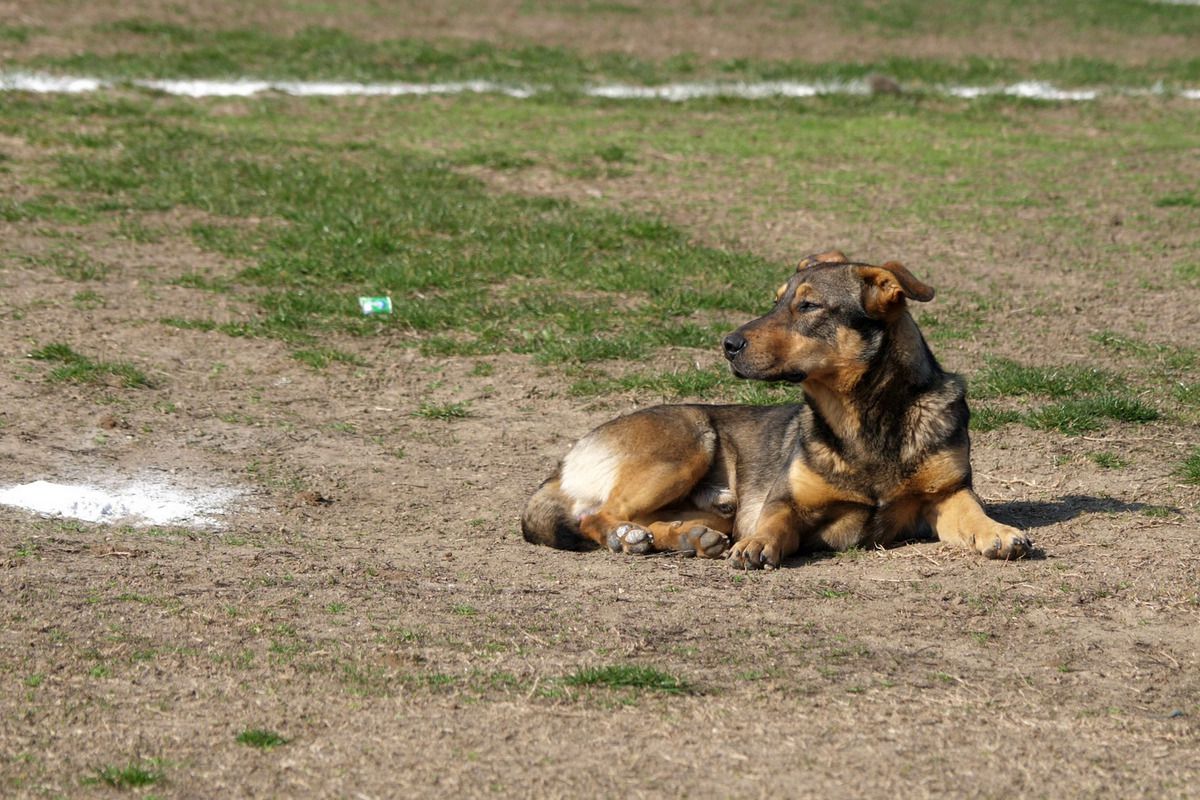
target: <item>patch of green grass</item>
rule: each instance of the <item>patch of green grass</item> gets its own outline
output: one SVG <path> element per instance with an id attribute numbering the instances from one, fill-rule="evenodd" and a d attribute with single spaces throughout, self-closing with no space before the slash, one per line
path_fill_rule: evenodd
<path id="1" fill-rule="evenodd" d="M 118 232 L 121 237 L 129 241 L 140 244 L 158 244 L 164 239 L 164 233 L 160 228 L 150 227 L 135 217 L 122 217 L 118 226 Z"/>
<path id="2" fill-rule="evenodd" d="M 8 198 L 0 198 L 0 220 L 8 222 L 25 222 L 44 221 L 65 224 L 88 224 L 96 218 L 92 211 L 70 203 L 52 195 L 43 195 L 29 200 L 15 200 Z"/>
<path id="3" fill-rule="evenodd" d="M 1160 416 L 1156 410 L 1135 399 L 1112 395 L 1093 396 L 1044 406 L 1026 415 L 1023 421 L 1031 427 L 1041 430 L 1055 430 L 1068 435 L 1077 435 L 1102 429 L 1106 420 L 1136 423 L 1142 423 L 1157 420 Z"/>
<path id="4" fill-rule="evenodd" d="M 1187 384 L 1179 383 L 1173 389 L 1173 395 L 1179 402 L 1185 405 L 1195 407 L 1200 407 L 1200 383 L 1195 383 Z"/>
<path id="5" fill-rule="evenodd" d="M 471 149 L 458 153 L 453 160 L 457 164 L 481 166 L 496 170 L 513 170 L 522 169 L 533 165 L 537 163 L 532 159 L 520 154 L 500 149 Z"/>
<path id="6" fill-rule="evenodd" d="M 1071 30 L 1092 32 L 1104 30 L 1129 35 L 1167 34 L 1181 29 L 1193 31 L 1200 27 L 1200 22 L 1188 9 L 1163 3 L 1132 3 L 1121 0 L 1061 0 L 1049 3 L 1032 0 L 994 0 L 985 4 L 966 0 L 890 0 L 886 4 L 868 0 L 847 0 L 835 6 L 839 22 L 846 31 L 872 30 L 896 34 L 972 35 L 982 26 L 1027 26 L 1031 29 L 1049 25 L 1062 25 Z M 784 6 L 793 14 L 802 13 L 816 4 L 817 0 L 794 0 Z"/>
<path id="7" fill-rule="evenodd" d="M 404 677 L 405 682 L 411 684 L 427 688 L 436 689 L 449 687 L 457 684 L 458 680 L 455 676 L 442 673 L 432 672 L 434 673 L 423 673 L 415 675 L 409 675 Z"/>
<path id="8" fill-rule="evenodd" d="M 1167 506 L 1149 505 L 1141 507 L 1141 513 L 1145 516 L 1153 518 L 1166 518 L 1178 514 L 1178 511 Z"/>
<path id="9" fill-rule="evenodd" d="M 616 378 L 594 372 L 573 382 L 569 391 L 576 396 L 598 396 L 620 391 L 645 391 L 670 399 L 695 398 L 707 401 L 724 401 L 758 405 L 769 405 L 804 402 L 799 388 L 785 384 L 776 384 L 746 381 L 736 378 L 726 367 L 718 366 L 710 369 L 685 368 L 666 373 L 632 373 Z"/>
<path id="10" fill-rule="evenodd" d="M 694 691 L 690 684 L 684 680 L 651 667 L 631 665 L 612 665 L 608 666 L 582 669 L 562 679 L 566 685 L 612 688 L 628 688 L 655 691 L 670 694 L 685 694 Z"/>
<path id="11" fill-rule="evenodd" d="M 1200 485 L 1200 448 L 1195 448 L 1180 464 L 1177 471 L 1180 476 L 1185 483 L 1196 485 Z"/>
<path id="12" fill-rule="evenodd" d="M 1155 201 L 1154 205 L 1158 207 L 1169 208 L 1177 207 L 1192 208 L 1200 208 L 1200 194 L 1189 192 L 1167 195 L 1159 198 Z"/>
<path id="13" fill-rule="evenodd" d="M 1107 349 L 1123 353 L 1129 353 L 1147 361 L 1153 366 L 1167 372 L 1189 370 L 1196 365 L 1198 358 L 1196 350 L 1188 347 L 1160 344 L 1145 343 L 1110 331 L 1104 331 L 1093 334 L 1090 338 Z"/>
<path id="14" fill-rule="evenodd" d="M 131 28 L 121 33 L 145 36 L 146 45 L 106 54 L 87 52 L 34 58 L 35 67 L 119 77 L 229 77 L 247 75 L 272 78 L 375 80 L 457 80 L 481 78 L 575 90 L 589 83 L 613 81 L 654 84 L 682 78 L 725 78 L 731 80 L 857 80 L 874 73 L 890 75 L 906 84 L 993 83 L 1036 77 L 1073 84 L 1152 83 L 1159 80 L 1188 81 L 1200 70 L 1193 59 L 1161 60 L 1134 66 L 1092 58 L 1073 58 L 1044 62 L 978 57 L 943 59 L 895 57 L 837 63 L 814 63 L 810 60 L 699 59 L 689 54 L 657 61 L 617 52 L 586 55 L 559 47 L 445 41 L 437 43 L 413 39 L 365 40 L 333 28 L 309 27 L 286 36 L 263 29 L 203 29 L 142 20 L 107 23 L 101 33 L 123 24 Z M 939 27 L 956 15 L 893 13 L 873 4 L 870 25 L 884 19 L 891 30 L 899 19 L 923 19 Z M 1200 34 L 1195 18 L 1180 14 L 1172 19 L 1171 35 Z"/>
<path id="15" fill-rule="evenodd" d="M 971 395 L 980 398 L 1039 395 L 1054 398 L 1073 397 L 1081 394 L 1107 390 L 1119 384 L 1116 376 L 1098 369 L 1075 366 L 1041 367 L 1028 366 L 1004 358 L 989 358 L 985 367 L 971 379 Z"/>
<path id="16" fill-rule="evenodd" d="M 597 148 L 592 148 L 575 154 L 570 158 L 571 166 L 566 169 L 566 174 L 572 177 L 590 180 L 601 178 L 610 179 L 624 177 L 631 174 L 630 170 L 626 169 L 621 166 L 633 164 L 635 160 L 627 149 L 617 144 L 610 144 Z"/>
<path id="17" fill-rule="evenodd" d="M 926 311 L 919 312 L 917 318 L 926 340 L 935 343 L 969 339 L 981 329 L 984 321 L 981 313 L 968 311 L 963 309 L 943 308 L 937 314 Z"/>
<path id="18" fill-rule="evenodd" d="M 1174 275 L 1179 279 L 1190 284 L 1194 284 L 1200 282 L 1200 261 L 1194 261 L 1190 262 L 1182 262 L 1175 265 L 1173 269 Z"/>
<path id="19" fill-rule="evenodd" d="M 444 403 L 434 403 L 426 401 L 421 403 L 414 415 L 423 418 L 444 421 L 466 418 L 472 415 L 469 401 L 464 401 Z"/>
<path id="20" fill-rule="evenodd" d="M 196 273 L 186 273 L 170 281 L 174 285 L 204 290 L 216 293 L 229 293 L 233 287 L 227 279 Z"/>
<path id="21" fill-rule="evenodd" d="M 260 749 L 267 750 L 289 743 L 290 740 L 283 737 L 277 733 L 266 729 L 256 728 L 244 730 L 237 735 L 236 742 Z"/>
<path id="22" fill-rule="evenodd" d="M 352 663 L 342 663 L 341 668 L 341 681 L 352 694 L 367 696 L 387 696 L 392 690 L 397 677 L 384 670 L 370 665 Z"/>
<path id="23" fill-rule="evenodd" d="M 153 785 L 162 781 L 165 777 L 160 765 L 153 761 L 145 761 L 138 763 L 131 763 L 125 766 L 105 765 L 96 770 L 95 775 L 84 779 L 84 783 L 89 785 L 104 784 L 117 789 L 125 789 L 138 788 Z"/>
<path id="24" fill-rule="evenodd" d="M 988 359 L 986 367 L 971 380 L 971 394 L 986 398 L 1037 396 L 1056 399 L 1071 398 L 1043 405 L 1023 413 L 1015 410 L 984 407 L 972 409 L 971 430 L 985 431 L 1017 421 L 1038 430 L 1056 430 L 1071 436 L 1102 429 L 1108 420 L 1137 423 L 1142 423 L 1160 419 L 1159 411 L 1135 398 L 1119 392 L 1126 387 L 1111 373 L 1097 369 L 1074 366 L 1064 367 L 1030 367 L 1005 359 Z"/>
<path id="25" fill-rule="evenodd" d="M 189 319 L 174 317 L 159 318 L 161 324 L 184 330 L 191 330 L 208 331 L 215 330 L 220 326 L 211 320 L 195 319 Z"/>
<path id="26" fill-rule="evenodd" d="M 61 179 L 69 187 L 112 197 L 114 203 L 193 206 L 215 215 L 267 219 L 252 229 L 239 225 L 234 239 L 213 244 L 214 224 L 207 226 L 205 244 L 252 255 L 257 262 L 238 278 L 270 289 L 256 297 L 263 314 L 252 322 L 218 328 L 234 335 L 263 335 L 296 340 L 333 327 L 364 334 L 396 326 L 423 335 L 426 350 L 436 353 L 477 354 L 508 351 L 533 354 L 543 363 L 643 357 L 654 347 L 673 345 L 716 347 L 717 332 L 673 317 L 696 310 L 758 306 L 757 277 L 768 272 L 761 258 L 691 244 L 684 233 L 659 221 L 617 211 L 586 209 L 555 199 L 489 194 L 478 181 L 456 174 L 447 163 L 406 153 L 383 153 L 374 148 L 350 155 L 284 153 L 254 137 L 215 136 L 156 122 L 145 122 L 128 132 L 128 145 L 112 158 L 62 156 Z M 361 293 L 392 295 L 392 315 L 363 319 L 354 298 Z M 614 314 L 616 295 L 632 295 L 633 307 Z M 564 301 L 563 288 L 588 296 Z"/>
<path id="27" fill-rule="evenodd" d="M 30 688 L 38 688 L 44 683 L 45 675 L 41 673 L 35 673 L 28 676 L 24 679 L 24 685 Z"/>
<path id="28" fill-rule="evenodd" d="M 324 369 L 331 363 L 336 362 L 358 366 L 362 366 L 366 364 L 365 360 L 354 354 L 327 347 L 296 350 L 291 354 L 294 359 L 315 369 Z"/>
<path id="29" fill-rule="evenodd" d="M 29 353 L 28 358 L 59 363 L 60 365 L 52 370 L 48 376 L 51 381 L 99 385 L 113 385 L 129 388 L 151 388 L 155 385 L 148 377 L 133 365 L 127 362 L 105 362 L 97 361 L 78 353 L 65 343 L 52 343 Z"/>
<path id="30" fill-rule="evenodd" d="M 122 33 L 140 35 L 172 43 L 190 43 L 195 41 L 197 37 L 194 28 L 148 18 L 127 18 L 120 20 L 101 23 L 96 26 L 96 30 L 103 33 Z"/>
<path id="31" fill-rule="evenodd" d="M 971 431 L 985 432 L 997 429 L 1005 425 L 1020 422 L 1024 416 L 1019 412 L 1014 410 L 972 406 L 969 427 Z"/>
<path id="32" fill-rule="evenodd" d="M 623 163 L 628 163 L 635 160 L 629 152 L 623 146 L 616 144 L 609 144 L 596 149 L 595 155 L 605 162 L 610 164 Z"/>
<path id="33" fill-rule="evenodd" d="M 599 14 L 621 14 L 636 15 L 648 13 L 651 9 L 634 5 L 606 0 L 526 0 L 522 5 L 522 11 L 528 13 L 539 13 L 580 14 L 584 15 Z"/>
<path id="34" fill-rule="evenodd" d="M 1119 469 L 1128 466 L 1129 462 L 1117 454 L 1105 452 L 1095 452 L 1088 454 L 1088 457 L 1099 466 L 1105 469 Z"/>
<path id="35" fill-rule="evenodd" d="M 52 268 L 56 274 L 68 280 L 80 282 L 99 280 L 105 277 L 109 268 L 87 255 L 73 250 L 60 249 L 50 251 L 40 255 L 26 257 L 26 261 L 34 266 Z"/>
<path id="36" fill-rule="evenodd" d="M 17 543 L 14 548 L 14 555 L 18 558 L 31 558 L 38 555 L 40 548 L 40 544 L 34 540 L 25 541 Z"/>
<path id="37" fill-rule="evenodd" d="M 22 44 L 28 41 L 33 29 L 27 26 L 4 24 L 0 26 L 0 41 Z"/>
<path id="38" fill-rule="evenodd" d="M 90 310 L 104 305 L 104 298 L 93 290 L 84 290 L 75 293 L 72 297 L 72 304 L 77 308 L 83 310 Z"/>

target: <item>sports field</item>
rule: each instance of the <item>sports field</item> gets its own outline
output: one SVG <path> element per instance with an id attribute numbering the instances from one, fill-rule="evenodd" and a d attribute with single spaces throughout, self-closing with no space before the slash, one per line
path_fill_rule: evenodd
<path id="1" fill-rule="evenodd" d="M 0 19 L 0 74 L 97 78 L 94 92 L 0 91 L 0 491 L 38 479 L 116 489 L 136 483 L 237 498 L 207 525 L 85 522 L 0 508 L 0 797 L 1192 797 L 1200 770 L 1200 6 L 1144 2 L 816 2 L 536 0 L 432 3 L 15 1 Z M 721 336 L 764 311 L 800 256 L 833 247 L 872 263 L 899 259 L 938 293 L 913 311 L 940 361 L 969 380 L 976 487 L 997 519 L 1030 531 L 1038 557 L 999 564 L 929 540 L 794 560 L 777 571 L 742 573 L 719 561 L 554 552 L 522 541 L 519 510 L 577 436 L 617 414 L 662 401 L 771 403 L 797 399 L 794 388 L 735 381 L 720 355 Z M 669 100 L 599 98 L 595 87 L 815 85 L 814 96 Z M 488 80 L 489 92 L 301 97 L 287 85 L 452 85 Z M 181 97 L 138 81 L 276 82 L 247 96 Z M 359 296 L 390 296 L 392 313 L 363 316 Z M 1094 99 L 1033 100 L 1030 85 Z"/>

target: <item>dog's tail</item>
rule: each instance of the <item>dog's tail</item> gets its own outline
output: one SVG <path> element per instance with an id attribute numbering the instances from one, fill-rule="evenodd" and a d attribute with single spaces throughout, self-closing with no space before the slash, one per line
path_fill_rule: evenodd
<path id="1" fill-rule="evenodd" d="M 559 472 L 557 472 L 537 489 L 525 507 L 521 522 L 523 535 L 527 541 L 560 549 L 580 551 L 596 549 L 598 545 L 581 534 L 578 523 L 571 512 L 571 500 L 561 489 Z"/>

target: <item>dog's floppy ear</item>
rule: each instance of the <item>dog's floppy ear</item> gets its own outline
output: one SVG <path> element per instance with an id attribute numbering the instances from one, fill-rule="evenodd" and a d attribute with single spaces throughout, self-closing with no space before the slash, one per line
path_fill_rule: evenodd
<path id="1" fill-rule="evenodd" d="M 843 263 L 848 263 L 848 258 L 840 250 L 832 250 L 826 252 L 808 255 L 802 258 L 797 266 L 797 272 L 820 264 L 832 263 L 834 264 Z"/>
<path id="2" fill-rule="evenodd" d="M 863 305 L 868 314 L 878 317 L 886 316 L 891 310 L 901 305 L 905 298 L 926 302 L 932 300 L 935 294 L 934 289 L 916 278 L 908 269 L 898 262 L 891 261 L 879 267 L 863 266 L 857 270 L 864 284 Z"/>

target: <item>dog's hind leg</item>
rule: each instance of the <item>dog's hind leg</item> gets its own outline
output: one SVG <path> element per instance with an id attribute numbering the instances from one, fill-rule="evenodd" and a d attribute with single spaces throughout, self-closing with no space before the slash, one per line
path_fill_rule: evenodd
<path id="1" fill-rule="evenodd" d="M 562 486 L 579 501 L 594 495 L 596 503 L 579 510 L 579 530 L 585 537 L 619 552 L 640 554 L 660 550 L 677 550 L 709 556 L 720 555 L 728 545 L 724 535 L 731 522 L 713 513 L 692 508 L 685 513 L 667 513 L 662 510 L 680 506 L 712 469 L 716 445 L 716 434 L 704 413 L 687 407 L 664 407 L 621 418 L 593 432 L 576 446 L 564 461 Z M 603 493 L 591 489 L 603 483 Z"/>
<path id="2" fill-rule="evenodd" d="M 617 552 L 640 554 L 664 550 L 681 550 L 714 555 L 720 554 L 728 544 L 716 549 L 716 542 L 703 535 L 715 525 L 729 526 L 729 522 L 713 514 L 697 511 L 668 515 L 671 520 L 663 520 L 659 511 L 683 499 L 708 470 L 710 458 L 701 449 L 671 461 L 630 461 L 623 465 L 624 479 L 618 478 L 607 499 L 594 513 L 582 516 L 579 521 L 580 531 L 585 535 Z M 705 529 L 691 534 L 696 527 Z M 718 531 L 718 538 L 725 536 Z"/>
<path id="3" fill-rule="evenodd" d="M 974 550 L 989 558 L 1000 559 L 1019 558 L 1034 549 L 1031 541 L 1018 529 L 1000 523 L 987 516 L 978 498 L 972 490 L 963 488 L 930 507 L 926 514 L 927 519 L 941 541 L 957 543 Z"/>

